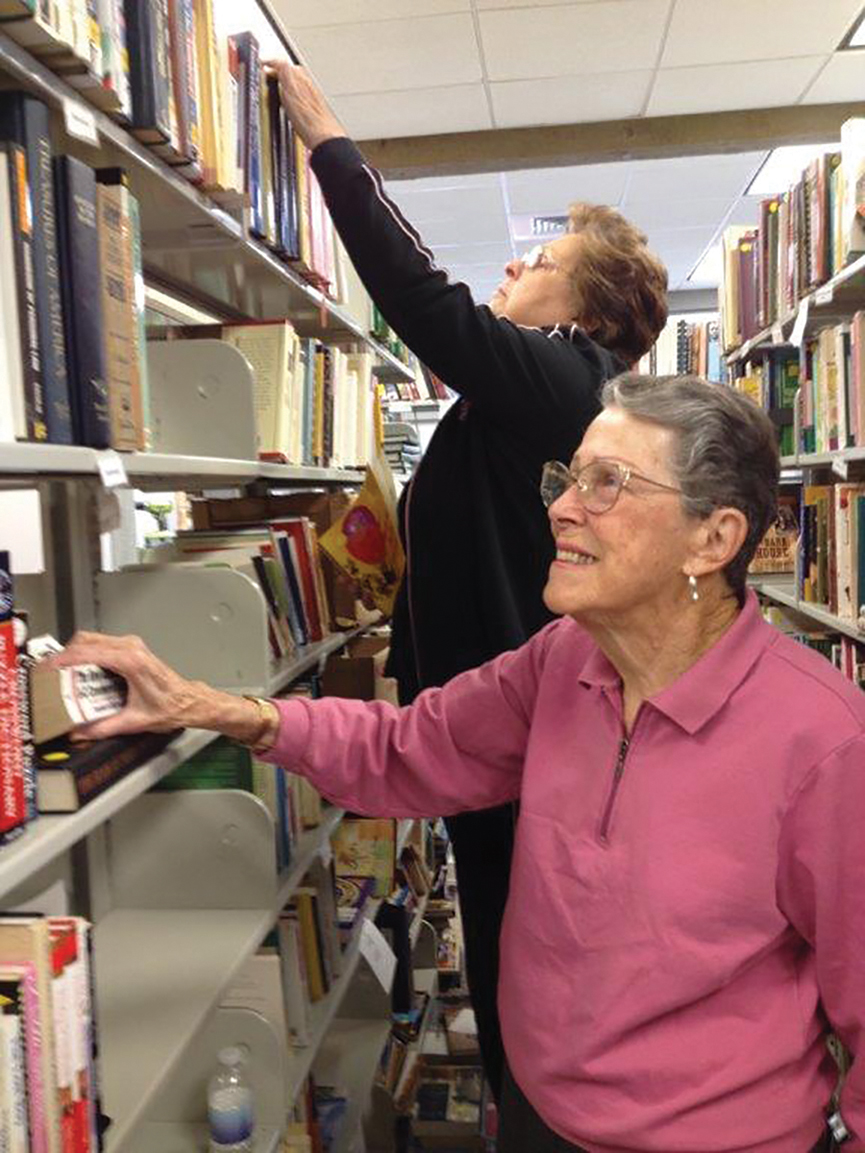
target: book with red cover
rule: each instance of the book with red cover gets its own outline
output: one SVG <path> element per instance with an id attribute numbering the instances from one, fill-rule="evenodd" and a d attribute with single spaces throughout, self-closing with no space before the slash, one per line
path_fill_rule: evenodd
<path id="1" fill-rule="evenodd" d="M 13 605 L 13 587 L 9 552 L 0 551 L 0 843 L 21 831 L 26 820 L 26 802 L 24 782 L 24 767 L 19 708 L 19 684 L 18 655 L 14 632 Z"/>
<path id="2" fill-rule="evenodd" d="M 273 532 L 287 532 L 294 542 L 300 570 L 299 576 L 310 640 L 321 641 L 324 635 L 316 591 L 315 580 L 312 566 L 313 562 L 309 552 L 303 518 L 290 518 L 269 521 L 269 526 Z"/>

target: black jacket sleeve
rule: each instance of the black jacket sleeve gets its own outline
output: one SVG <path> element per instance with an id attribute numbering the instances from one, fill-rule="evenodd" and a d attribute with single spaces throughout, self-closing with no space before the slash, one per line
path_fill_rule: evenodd
<path id="1" fill-rule="evenodd" d="M 311 160 L 336 227 L 360 277 L 385 318 L 409 348 L 449 386 L 490 413 L 508 421 L 528 421 L 529 428 L 562 416 L 564 406 L 596 407 L 597 383 L 619 370 L 615 359 L 574 328 L 549 333 L 497 319 L 485 305 L 476 306 L 467 285 L 450 282 L 418 235 L 384 191 L 380 174 L 370 167 L 351 140 L 337 137 L 316 147 Z"/>

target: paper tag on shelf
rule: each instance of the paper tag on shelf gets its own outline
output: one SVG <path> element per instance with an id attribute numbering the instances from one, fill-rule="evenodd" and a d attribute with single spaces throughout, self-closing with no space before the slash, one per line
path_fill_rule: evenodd
<path id="1" fill-rule="evenodd" d="M 848 480 L 848 461 L 843 453 L 839 453 L 832 458 L 832 471 L 843 480 Z"/>
<path id="2" fill-rule="evenodd" d="M 396 966 L 396 956 L 381 932 L 371 920 L 365 919 L 361 928 L 360 947 L 361 955 L 366 959 L 385 992 L 390 993 Z"/>
<path id="3" fill-rule="evenodd" d="M 834 295 L 834 287 L 831 283 L 821 287 L 815 292 L 814 299 L 815 305 L 820 306 L 832 303 Z"/>
<path id="4" fill-rule="evenodd" d="M 785 341 L 782 322 L 777 320 L 772 326 L 771 333 L 772 341 L 774 345 L 783 345 Z"/>
<path id="5" fill-rule="evenodd" d="M 800 302 L 796 318 L 790 338 L 790 343 L 797 347 L 801 347 L 806 329 L 810 304 L 810 297 L 806 297 Z"/>
<path id="6" fill-rule="evenodd" d="M 99 147 L 99 136 L 94 113 L 78 100 L 68 97 L 63 100 L 64 123 L 67 134 L 75 138 L 95 147 Z"/>
<path id="7" fill-rule="evenodd" d="M 104 487 L 108 489 L 119 487 L 128 487 L 129 483 L 124 464 L 119 454 L 114 450 L 109 449 L 96 452 L 96 462 Z"/>

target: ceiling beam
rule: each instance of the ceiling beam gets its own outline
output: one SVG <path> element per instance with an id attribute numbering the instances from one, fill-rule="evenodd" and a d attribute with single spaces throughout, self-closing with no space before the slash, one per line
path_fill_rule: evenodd
<path id="1" fill-rule="evenodd" d="M 862 103 L 837 103 L 651 118 L 645 118 L 524 128 L 495 129 L 472 132 L 360 141 L 359 146 L 369 161 L 389 179 L 396 179 L 565 166 L 614 161 L 739 152 L 766 149 L 781 145 L 818 143 L 837 138 L 841 123 L 851 116 L 864 114 Z"/>

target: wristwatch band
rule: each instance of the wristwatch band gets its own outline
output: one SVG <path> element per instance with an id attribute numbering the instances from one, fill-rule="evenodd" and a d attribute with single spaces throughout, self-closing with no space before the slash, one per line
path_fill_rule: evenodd
<path id="1" fill-rule="evenodd" d="M 254 754 L 259 755 L 269 751 L 275 744 L 279 728 L 279 712 L 273 701 L 249 694 L 243 694 L 244 699 L 248 700 L 256 706 L 258 714 L 259 724 L 255 740 L 251 742 L 243 742 Z"/>

